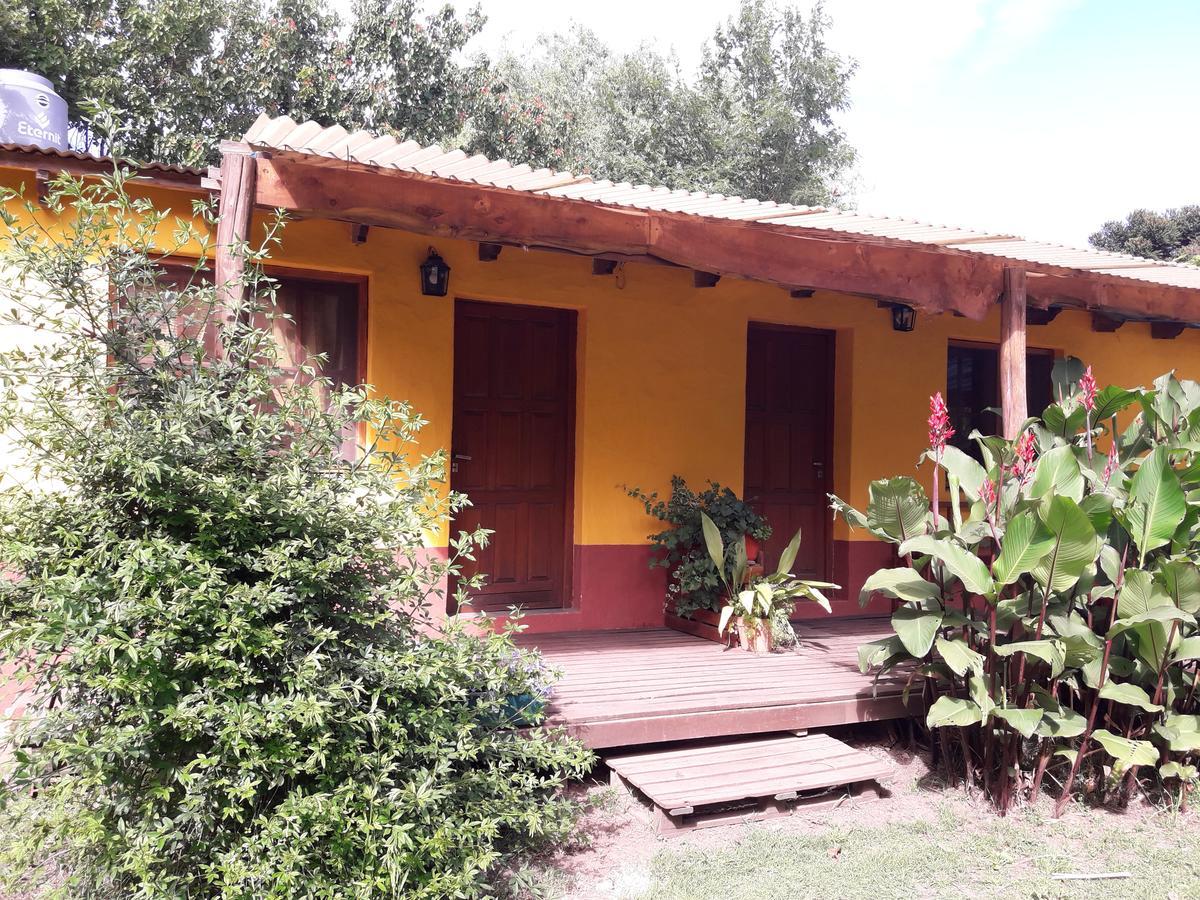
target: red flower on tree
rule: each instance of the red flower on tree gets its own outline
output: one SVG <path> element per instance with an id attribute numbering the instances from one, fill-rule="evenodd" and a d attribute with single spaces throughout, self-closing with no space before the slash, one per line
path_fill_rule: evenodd
<path id="1" fill-rule="evenodd" d="M 934 455 L 935 467 L 932 495 L 932 526 L 935 534 L 939 526 L 939 487 L 941 476 L 939 469 L 944 448 L 954 433 L 954 429 L 950 427 L 947 407 L 939 391 L 930 400 L 930 414 L 928 420 L 930 445 Z"/>
<path id="2" fill-rule="evenodd" d="M 1093 375 L 1091 366 L 1088 366 L 1080 380 L 1079 384 L 1082 394 L 1082 402 L 1085 408 L 1090 412 L 1094 410 L 1096 405 L 1095 400 L 1097 392 L 1097 388 L 1096 381 Z"/>
<path id="3" fill-rule="evenodd" d="M 1119 460 L 1116 440 L 1114 439 L 1110 445 L 1107 462 L 1102 476 L 1104 485 L 1107 487 L 1113 475 L 1119 467 Z"/>
<path id="4" fill-rule="evenodd" d="M 1097 392 L 1096 382 L 1092 374 L 1091 366 L 1088 366 L 1080 380 L 1079 384 L 1082 394 L 1082 402 L 1087 414 L 1086 421 L 1086 435 L 1088 458 L 1092 458 L 1093 451 L 1092 440 L 1092 425 L 1090 416 L 1096 405 L 1095 400 Z"/>
<path id="5" fill-rule="evenodd" d="M 955 432 L 950 426 L 947 408 L 941 394 L 938 392 L 930 398 L 930 415 L 928 420 L 929 432 L 929 440 L 931 448 L 939 455 Z"/>
<path id="6" fill-rule="evenodd" d="M 1033 470 L 1033 465 L 1037 452 L 1035 436 L 1032 432 L 1026 431 L 1018 438 L 1014 450 L 1016 458 L 1013 470 L 1014 474 L 1023 482 Z"/>

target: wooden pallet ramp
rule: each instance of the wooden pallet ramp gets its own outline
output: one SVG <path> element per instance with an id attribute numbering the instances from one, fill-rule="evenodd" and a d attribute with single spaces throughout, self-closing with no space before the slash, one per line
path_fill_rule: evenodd
<path id="1" fill-rule="evenodd" d="M 650 805 L 659 832 L 668 835 L 692 828 L 751 821 L 789 814 L 799 806 L 810 810 L 814 804 L 840 804 L 848 795 L 871 794 L 883 796 L 877 781 L 891 773 L 889 765 L 826 734 L 775 734 L 742 740 L 698 743 L 604 757 L 614 783 Z"/>

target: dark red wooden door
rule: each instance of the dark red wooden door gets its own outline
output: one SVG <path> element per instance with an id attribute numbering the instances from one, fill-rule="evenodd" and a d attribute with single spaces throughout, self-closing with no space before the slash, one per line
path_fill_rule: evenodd
<path id="1" fill-rule="evenodd" d="M 832 423 L 831 382 L 832 334 L 751 323 L 748 333 L 744 497 L 767 519 L 774 532 L 763 548 L 768 571 L 773 571 L 781 553 L 797 530 L 802 529 L 802 543 L 792 572 L 801 577 L 828 581 L 830 522 L 827 497 L 831 476 L 829 453 Z"/>
<path id="2" fill-rule="evenodd" d="M 496 609 L 517 605 L 528 608 L 565 606 L 568 600 L 570 535 L 569 504 L 573 441 L 575 318 L 573 311 L 457 300 L 455 316 L 455 360 L 451 482 L 454 489 L 467 494 L 473 505 L 458 515 L 454 530 L 467 530 L 481 525 L 494 531 L 489 546 L 476 554 L 478 560 L 466 573 L 482 572 L 487 578 L 486 586 L 472 596 L 471 607 Z"/>

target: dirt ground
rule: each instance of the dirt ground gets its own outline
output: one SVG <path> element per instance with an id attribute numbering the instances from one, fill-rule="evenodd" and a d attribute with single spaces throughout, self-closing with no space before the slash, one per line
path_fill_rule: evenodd
<path id="1" fill-rule="evenodd" d="M 912 752 L 906 739 L 885 723 L 833 730 L 836 737 L 890 764 L 893 773 L 881 783 L 887 794 L 883 799 L 846 797 L 835 809 L 826 804 L 810 811 L 798 806 L 793 814 L 754 824 L 732 824 L 691 830 L 672 837 L 659 836 L 633 798 L 607 785 L 604 767 L 598 768 L 596 780 L 575 789 L 589 807 L 581 820 L 578 841 L 527 863 L 516 879 L 517 895 L 593 900 L 634 897 L 650 893 L 656 856 L 711 856 L 737 845 L 754 830 L 766 830 L 800 838 L 830 834 L 829 857 L 836 858 L 840 852 L 835 836 L 857 829 L 885 829 L 889 826 L 928 823 L 932 834 L 954 822 L 945 851 L 957 851 L 954 834 L 961 834 L 963 821 L 989 827 L 998 819 L 994 810 L 977 792 L 968 793 L 962 785 L 950 787 L 931 771 L 927 755 Z M 1102 827 L 1127 828 L 1131 823 L 1163 815 L 1163 809 L 1139 798 L 1124 811 L 1072 806 L 1054 826 L 1064 834 L 1093 832 Z M 1027 830 L 1051 815 L 1052 800 L 1045 795 L 1035 807 L 1017 808 L 1010 815 L 1010 819 L 1022 818 Z M 1191 830 L 1197 825 L 1194 815 L 1187 814 Z M 1081 843 L 1078 849 L 1086 857 L 1087 848 Z"/>

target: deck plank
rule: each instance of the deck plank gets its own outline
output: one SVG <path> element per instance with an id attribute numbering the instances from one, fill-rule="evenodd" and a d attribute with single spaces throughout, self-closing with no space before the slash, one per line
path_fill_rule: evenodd
<path id="1" fill-rule="evenodd" d="M 813 734 L 800 737 L 787 735 L 748 741 L 739 741 L 712 746 L 700 746 L 665 752 L 672 764 L 665 766 L 648 765 L 655 753 L 610 756 L 605 759 L 609 767 L 626 779 L 657 805 L 665 809 L 708 806 L 751 798 L 762 798 L 881 779 L 891 772 L 886 764 L 827 735 Z"/>
<path id="2" fill-rule="evenodd" d="M 893 633 L 887 619 L 847 619 L 797 625 L 801 641 L 797 651 L 761 657 L 665 628 L 521 636 L 520 644 L 539 649 L 549 666 L 561 673 L 547 710 L 549 724 L 563 726 L 595 749 L 646 743 L 772 732 L 900 717 L 919 713 L 919 691 L 914 691 L 914 705 L 906 708 L 901 699 L 909 674 L 899 670 L 878 681 L 857 671 L 857 646 Z"/>

